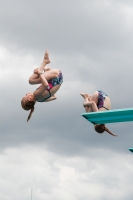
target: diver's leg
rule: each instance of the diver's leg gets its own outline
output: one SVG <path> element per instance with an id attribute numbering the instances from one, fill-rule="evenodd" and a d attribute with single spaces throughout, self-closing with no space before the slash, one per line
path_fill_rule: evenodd
<path id="1" fill-rule="evenodd" d="M 94 112 L 98 111 L 98 109 L 95 101 L 92 101 L 93 97 L 92 99 L 93 94 L 90 99 L 90 96 L 88 94 L 80 93 L 83 98 L 84 98 L 84 102 L 83 106 L 85 107 L 86 112 Z"/>
<path id="2" fill-rule="evenodd" d="M 50 63 L 49 54 L 48 55 L 48 50 L 45 51 L 47 52 L 45 52 L 43 60 L 39 68 L 35 69 L 33 74 L 30 76 L 29 81 L 30 84 L 37 84 L 41 83 L 41 80 L 38 74 L 38 70 L 41 72 L 43 72 L 43 69 L 45 72 L 46 65 Z"/>
<path id="3" fill-rule="evenodd" d="M 92 112 L 92 110 L 90 106 L 84 104 L 89 102 L 88 95 L 89 94 L 80 93 L 80 95 L 84 98 L 84 102 L 83 105 L 85 109 L 86 112 Z"/>

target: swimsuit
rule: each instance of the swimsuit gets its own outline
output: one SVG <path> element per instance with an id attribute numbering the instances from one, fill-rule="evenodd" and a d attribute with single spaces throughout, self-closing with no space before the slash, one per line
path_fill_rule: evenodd
<path id="1" fill-rule="evenodd" d="M 108 109 L 105 107 L 104 106 L 104 101 L 107 95 L 107 94 L 100 90 L 98 92 L 98 104 L 97 105 L 98 109 L 103 108 L 105 108 L 106 110 L 110 110 Z"/>
<path id="2" fill-rule="evenodd" d="M 59 75 L 55 78 L 51 80 L 48 81 L 48 86 L 46 90 L 49 92 L 49 96 L 40 100 L 36 100 L 39 102 L 43 102 L 49 98 L 51 97 L 51 93 L 50 90 L 55 86 L 59 84 L 61 85 L 63 82 L 63 76 L 61 70 L 59 74 Z"/>

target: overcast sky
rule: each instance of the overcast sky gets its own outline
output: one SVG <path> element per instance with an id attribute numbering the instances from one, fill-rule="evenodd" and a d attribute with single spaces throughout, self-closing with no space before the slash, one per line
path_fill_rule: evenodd
<path id="1" fill-rule="evenodd" d="M 105 91 L 111 99 L 113 109 L 128 108 L 133 107 L 133 92 L 132 94 L 133 74 L 133 1 L 129 0 L 56 0 L 0 0 L 0 85 L 1 96 L 0 105 L 1 114 L 0 129 L 0 200 L 26 200 L 31 199 L 31 189 L 29 186 L 30 179 L 35 182 L 35 187 L 32 191 L 32 196 L 33 200 L 116 200 L 133 200 L 133 154 L 127 149 L 133 146 L 133 122 L 109 124 L 107 126 L 114 134 L 118 134 L 118 137 L 113 137 L 107 133 L 99 134 L 94 131 L 93 125 L 81 117 L 81 113 L 85 112 L 83 106 L 83 98 L 78 94 L 81 92 L 92 93 L 99 89 Z M 26 122 L 29 112 L 23 110 L 20 103 L 23 96 L 27 93 L 35 90 L 37 86 L 29 85 L 28 80 L 34 69 L 38 67 L 41 63 L 46 49 L 50 50 L 49 51 L 51 63 L 48 67 L 60 69 L 63 73 L 64 81 L 60 89 L 57 93 L 57 100 L 49 103 L 37 103 L 33 114 L 30 121 Z"/>

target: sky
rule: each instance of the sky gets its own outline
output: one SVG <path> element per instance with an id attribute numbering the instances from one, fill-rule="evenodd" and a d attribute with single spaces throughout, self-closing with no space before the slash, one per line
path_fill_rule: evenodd
<path id="1" fill-rule="evenodd" d="M 133 2 L 130 0 L 125 1 L 121 0 L 72 0 L 55 0 L 21 0 L 17 1 L 13 0 L 0 0 L 0 90 L 1 94 L 0 103 L 1 116 L 0 125 L 0 200 L 25 200 L 29 199 L 48 200 L 133 200 L 133 192 L 132 188 L 133 182 L 133 154 L 127 149 L 133 146 L 132 122 L 108 124 L 107 126 L 113 133 L 118 135 L 118 137 L 114 137 L 106 133 L 100 134 L 96 133 L 92 124 L 83 118 L 80 114 L 85 112 L 83 106 L 83 99 L 79 92 L 92 93 L 99 89 L 105 91 L 111 99 L 112 109 L 133 108 L 133 97 L 131 88 L 133 81 L 132 77 L 133 71 L 132 65 L 133 61 Z M 28 80 L 34 69 L 40 66 L 46 49 L 48 49 L 51 62 L 48 66 L 53 69 L 59 69 L 63 72 L 64 81 L 60 89 L 56 95 L 58 100 L 47 103 L 37 103 L 33 114 L 29 122 L 26 121 L 29 113 L 21 108 L 21 99 L 27 93 L 35 90 L 38 86 L 29 84 Z M 34 182 L 34 188 L 29 183 Z"/>

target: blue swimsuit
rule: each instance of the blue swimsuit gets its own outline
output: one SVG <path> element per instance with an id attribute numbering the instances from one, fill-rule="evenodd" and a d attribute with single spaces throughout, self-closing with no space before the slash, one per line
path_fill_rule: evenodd
<path id="1" fill-rule="evenodd" d="M 104 106 L 104 101 L 107 95 L 107 94 L 100 90 L 97 92 L 99 93 L 98 98 L 98 104 L 97 105 L 98 109 L 102 108 L 106 108 L 104 109 L 109 110 L 105 107 Z"/>
<path id="2" fill-rule="evenodd" d="M 49 92 L 49 96 L 40 100 L 36 100 L 39 102 L 43 102 L 49 98 L 51 97 L 51 93 L 50 90 L 55 86 L 59 84 L 61 85 L 63 82 L 63 76 L 61 70 L 59 74 L 56 78 L 55 78 L 51 80 L 48 81 L 48 85 L 49 84 L 47 89 L 45 89 Z"/>

